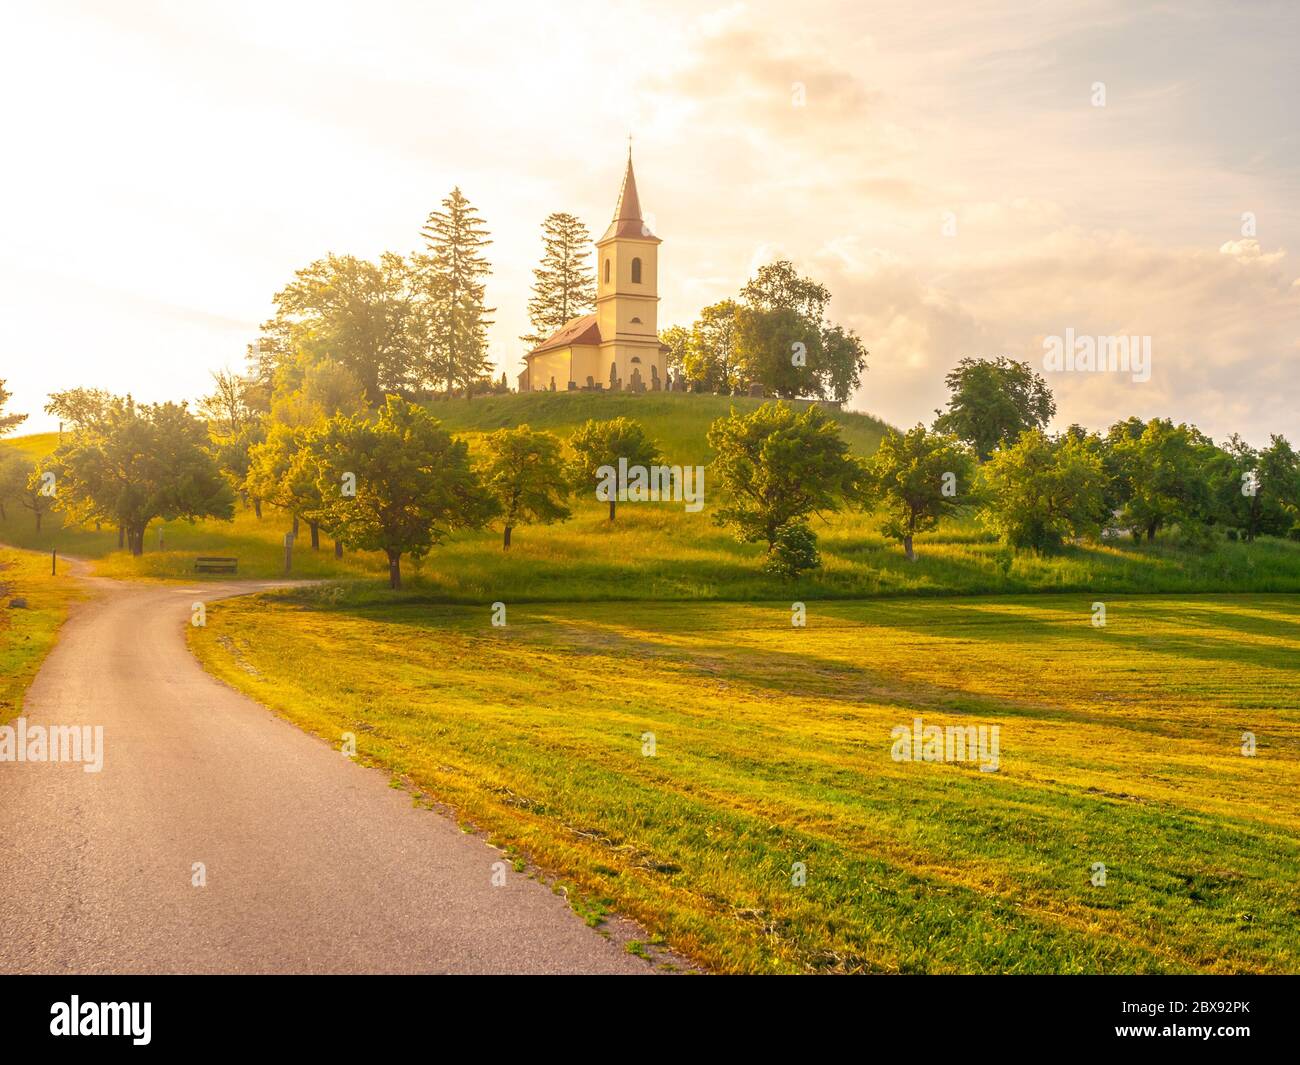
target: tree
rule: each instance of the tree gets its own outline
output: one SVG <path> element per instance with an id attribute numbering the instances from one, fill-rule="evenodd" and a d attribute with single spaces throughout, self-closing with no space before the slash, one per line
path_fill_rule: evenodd
<path id="1" fill-rule="evenodd" d="M 40 533 L 44 516 L 52 507 L 54 499 L 51 493 L 51 488 L 46 476 L 46 472 L 37 467 L 32 467 L 29 472 L 26 482 L 22 485 L 18 497 L 20 504 L 34 514 L 36 532 Z"/>
<path id="2" fill-rule="evenodd" d="M 616 511 L 616 495 L 626 487 L 624 470 L 637 465 L 648 467 L 659 461 L 659 449 L 647 436 L 641 424 L 624 416 L 603 421 L 589 420 L 572 433 L 569 443 L 576 459 L 577 484 L 593 486 L 603 479 L 601 472 L 602 468 L 612 468 L 615 472 L 614 489 L 609 498 L 609 521 L 614 522 Z"/>
<path id="3" fill-rule="evenodd" d="M 1053 397 L 1044 380 L 1026 364 L 1001 356 L 994 360 L 965 358 L 944 378 L 951 394 L 947 410 L 939 415 L 934 424 L 935 431 L 951 434 L 971 445 L 981 461 L 987 460 L 996 446 L 1014 444 L 1024 430 L 1044 428 L 1056 410 Z"/>
<path id="4" fill-rule="evenodd" d="M 689 331 L 683 331 L 680 367 L 688 379 L 701 385 L 706 391 L 730 394 L 742 389 L 745 384 L 741 362 L 737 352 L 738 317 L 742 308 L 735 300 L 727 299 L 701 309 L 699 317 Z M 669 342 L 671 355 L 673 342 L 680 339 L 673 333 L 673 341 Z"/>
<path id="5" fill-rule="evenodd" d="M 1013 444 L 996 449 L 981 471 L 986 502 L 979 517 L 1013 549 L 1053 550 L 1059 548 L 1067 537 L 1098 536 L 1108 516 L 1105 499 L 1106 478 L 1100 457 L 1088 443 L 1072 437 L 1051 438 L 1038 429 L 1028 429 Z"/>
<path id="6" fill-rule="evenodd" d="M 1262 495 L 1260 527 L 1262 533 L 1280 536 L 1291 534 L 1300 527 L 1300 457 L 1284 437 L 1271 434 L 1269 447 L 1260 453 L 1258 469 L 1259 491 Z"/>
<path id="7" fill-rule="evenodd" d="M 793 264 L 787 260 L 779 260 L 759 268 L 754 278 L 747 282 L 741 292 L 742 299 L 753 308 L 766 311 L 789 310 L 812 323 L 821 324 L 832 295 L 824 285 L 799 275 Z"/>
<path id="8" fill-rule="evenodd" d="M 229 370 L 213 371 L 214 391 L 199 402 L 199 412 L 206 418 L 211 442 L 211 450 L 219 468 L 233 489 L 248 497 L 245 485 L 250 465 L 250 450 L 266 437 L 262 416 L 250 402 L 251 380 Z M 255 511 L 260 518 L 260 497 L 254 496 Z"/>
<path id="9" fill-rule="evenodd" d="M 821 337 L 822 357 L 821 375 L 823 387 L 834 400 L 842 403 L 848 401 L 857 387 L 861 374 L 867 369 L 867 349 L 856 333 L 839 325 L 828 325 L 823 328 Z"/>
<path id="10" fill-rule="evenodd" d="M 714 523 L 732 528 L 740 542 L 766 542 L 769 555 L 773 552 L 783 529 L 806 524 L 810 514 L 835 511 L 860 481 L 863 469 L 850 456 L 836 424 L 820 408 L 810 407 L 799 414 L 784 403 L 766 403 L 748 415 L 735 411 L 714 421 L 708 431 L 708 443 L 715 453 L 710 469 L 724 496 L 724 505 L 714 512 Z"/>
<path id="11" fill-rule="evenodd" d="M 742 307 L 735 312 L 735 356 L 737 376 L 745 381 L 761 383 L 768 393 L 787 398 L 824 395 L 818 374 L 824 360 L 820 330 L 791 308 L 769 309 Z"/>
<path id="12" fill-rule="evenodd" d="M 137 405 L 129 397 L 112 399 L 100 424 L 75 432 L 52 453 L 46 469 L 56 477 L 55 506 L 73 519 L 117 522 L 133 555 L 142 554 L 145 530 L 152 519 L 215 517 L 228 520 L 233 514 L 233 495 L 207 449 L 208 438 L 205 424 L 188 411 L 186 405 L 172 403 Z"/>
<path id="13" fill-rule="evenodd" d="M 467 444 L 454 438 L 424 409 L 396 396 L 388 396 L 376 419 L 337 414 L 312 435 L 311 448 L 317 463 L 317 486 L 320 494 L 322 523 L 353 548 L 384 551 L 389 561 L 390 588 L 401 588 L 401 557 L 422 558 L 456 528 L 480 528 L 492 516 L 492 501 L 470 468 Z M 356 494 L 346 494 L 351 483 Z"/>
<path id="14" fill-rule="evenodd" d="M 21 454 L 8 451 L 0 451 L 0 521 L 8 520 L 7 505 L 19 503 L 25 490 L 30 473 L 30 465 Z"/>
<path id="15" fill-rule="evenodd" d="M 99 426 L 103 422 L 107 411 L 114 398 L 111 393 L 98 389 L 80 387 L 51 393 L 44 408 L 45 412 L 59 419 L 60 423 L 75 431 Z"/>
<path id="16" fill-rule="evenodd" d="M 1145 426 L 1140 436 L 1132 436 L 1134 428 L 1129 422 L 1112 427 L 1110 438 L 1122 486 L 1119 521 L 1131 531 L 1135 540 L 1144 535 L 1151 542 L 1159 530 L 1170 525 L 1206 522 L 1212 518 L 1210 471 L 1216 448 L 1195 426 L 1175 425 L 1169 419 L 1152 419 Z"/>
<path id="17" fill-rule="evenodd" d="M 270 407 L 270 420 L 293 426 L 311 425 L 336 413 L 359 414 L 368 410 L 367 395 L 361 382 L 348 367 L 328 357 L 317 358 L 301 352 L 291 364 L 283 367 L 277 378 Z"/>
<path id="18" fill-rule="evenodd" d="M 569 490 L 559 441 L 553 434 L 533 431 L 525 424 L 513 429 L 501 429 L 486 437 L 484 446 L 487 458 L 479 472 L 486 489 L 496 502 L 503 524 L 503 550 L 510 550 L 512 531 L 516 526 L 526 524 L 550 524 L 568 519 L 571 513 L 565 503 Z"/>
<path id="19" fill-rule="evenodd" d="M 532 349 L 540 344 L 572 319 L 593 312 L 595 305 L 595 282 L 589 259 L 592 245 L 589 232 L 580 220 L 567 213 L 557 212 L 549 215 L 542 225 L 544 248 L 543 258 L 534 272 L 533 296 L 528 305 L 528 314 L 534 332 L 520 338 Z"/>
<path id="20" fill-rule="evenodd" d="M 0 437 L 12 431 L 27 418 L 27 414 L 4 414 L 4 408 L 11 396 L 5 387 L 5 381 L 0 378 Z"/>
<path id="21" fill-rule="evenodd" d="M 872 495 L 883 503 L 886 513 L 884 534 L 901 542 L 908 560 L 915 560 L 914 538 L 918 533 L 932 530 L 941 518 L 969 499 L 975 464 L 968 450 L 954 437 L 930 432 L 920 424 L 905 433 L 889 429 L 870 463 L 867 484 Z"/>
<path id="22" fill-rule="evenodd" d="M 1277 435 L 1270 436 L 1270 447 L 1260 452 L 1234 434 L 1223 448 L 1217 449 L 1209 462 L 1208 476 L 1217 518 L 1240 532 L 1244 540 L 1251 542 L 1259 535 L 1286 535 L 1295 523 L 1300 502 L 1300 458 L 1285 438 Z"/>
<path id="23" fill-rule="evenodd" d="M 457 186 L 442 202 L 442 209 L 431 212 L 422 231 L 428 252 L 414 259 L 420 285 L 427 306 L 433 371 L 446 383 L 448 394 L 456 387 L 464 388 L 468 397 L 472 386 L 489 373 L 486 333 L 494 308 L 485 307 L 485 279 L 491 268 L 480 250 L 491 243 L 483 221 Z"/>
<path id="24" fill-rule="evenodd" d="M 800 276 L 791 262 L 782 260 L 763 266 L 741 291 L 743 305 L 732 305 L 728 320 L 734 324 L 733 331 L 713 339 L 704 334 L 699 340 L 705 350 L 698 356 L 707 365 L 721 362 L 729 340 L 732 354 L 725 362 L 735 380 L 731 390 L 748 383 L 761 384 L 770 393 L 790 398 L 808 396 L 846 401 L 852 394 L 867 366 L 865 346 L 853 331 L 825 320 L 831 294 L 823 284 Z"/>
<path id="25" fill-rule="evenodd" d="M 230 369 L 210 372 L 215 390 L 199 402 L 198 412 L 207 420 L 210 432 L 215 436 L 236 436 L 245 426 L 259 419 L 258 412 L 253 409 L 248 400 L 249 381 Z"/>
<path id="26" fill-rule="evenodd" d="M 287 424 L 272 420 L 267 430 L 266 439 L 250 449 L 248 473 L 241 488 L 254 497 L 286 510 L 293 518 L 293 533 L 297 535 L 299 518 L 305 518 L 309 523 L 312 549 L 318 551 L 321 501 L 317 470 L 310 446 L 313 431 L 310 426 Z"/>
<path id="27" fill-rule="evenodd" d="M 688 347 L 691 335 L 690 330 L 680 325 L 673 325 L 661 331 L 659 338 L 661 344 L 667 348 L 665 367 L 667 372 L 676 375 L 683 373 L 684 362 L 688 356 Z"/>
<path id="28" fill-rule="evenodd" d="M 410 265 L 399 255 L 385 252 L 377 263 L 347 255 L 330 255 L 297 272 L 293 281 L 274 297 L 277 315 L 262 327 L 263 334 L 251 355 L 258 383 L 264 388 L 284 387 L 281 371 L 294 363 L 301 352 L 309 353 L 308 363 L 326 357 L 350 369 L 372 401 L 387 391 L 409 391 L 420 386 L 428 370 L 412 289 L 414 282 Z"/>

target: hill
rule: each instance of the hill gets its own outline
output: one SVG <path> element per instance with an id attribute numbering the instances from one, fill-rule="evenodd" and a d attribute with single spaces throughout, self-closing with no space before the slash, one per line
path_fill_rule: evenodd
<path id="1" fill-rule="evenodd" d="M 434 402 L 427 409 L 450 429 L 477 434 L 525 424 L 566 436 L 588 419 L 604 420 L 622 416 L 641 421 L 672 463 L 702 463 L 708 460 L 706 434 L 711 423 L 733 409 L 746 414 L 769 400 L 755 398 L 671 393 L 644 393 L 536 392 Z M 887 425 L 868 414 L 828 410 L 855 454 L 866 456 L 875 451 Z M 810 404 L 796 400 L 793 405 L 802 409 Z"/>
<path id="2" fill-rule="evenodd" d="M 646 503 L 621 506 L 614 524 L 594 495 L 573 500 L 573 519 L 554 526 L 516 528 L 511 552 L 502 552 L 499 530 L 456 534 L 421 563 L 406 562 L 404 597 L 443 602 L 646 600 L 783 600 L 848 599 L 883 595 L 1008 594 L 1077 591 L 1091 594 L 1300 591 L 1300 544 L 1263 537 L 1252 545 L 1216 537 L 1210 545 L 1193 549 L 1164 534 L 1152 545 L 1120 541 L 1072 546 L 1057 555 L 1012 554 L 971 517 L 948 521 L 917 539 L 918 560 L 909 564 L 896 544 L 883 537 L 876 514 L 847 511 L 814 522 L 824 566 L 792 583 L 761 573 L 761 546 L 740 543 L 710 520 L 717 485 L 707 479 L 704 510 L 688 514 L 680 504 Z M 192 573 L 196 554 L 238 556 L 240 576 L 275 577 L 283 573 L 283 538 L 292 521 L 287 513 L 265 506 L 263 519 L 242 508 L 232 522 L 154 522 L 146 536 L 144 557 L 134 558 L 117 548 L 116 530 L 64 528 L 57 513 L 48 515 L 39 534 L 29 511 L 10 504 L 0 526 L 0 543 L 97 559 L 97 573 L 121 578 L 212 579 Z M 429 408 L 448 428 L 476 443 L 481 434 L 524 423 L 565 436 L 588 418 L 635 417 L 674 463 L 707 463 L 706 433 L 711 422 L 731 409 L 752 410 L 764 401 L 750 398 L 663 394 L 530 393 L 433 402 Z M 350 553 L 337 561 L 324 534 L 318 551 L 310 550 L 305 528 L 294 554 L 294 576 L 377 582 L 387 571 L 379 553 Z M 856 454 L 870 454 L 879 442 L 884 424 L 868 415 L 834 412 L 835 419 Z M 54 448 L 57 433 L 0 442 L 35 458 Z M 348 601 L 393 598 L 377 585 L 349 589 Z"/>

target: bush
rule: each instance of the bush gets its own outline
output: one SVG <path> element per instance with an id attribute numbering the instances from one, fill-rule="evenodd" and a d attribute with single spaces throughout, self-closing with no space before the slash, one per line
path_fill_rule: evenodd
<path id="1" fill-rule="evenodd" d="M 800 572 L 821 567 L 821 560 L 817 550 L 817 537 L 805 523 L 792 523 L 783 526 L 779 529 L 772 547 L 764 564 L 764 569 L 770 574 L 789 580 L 798 576 Z"/>

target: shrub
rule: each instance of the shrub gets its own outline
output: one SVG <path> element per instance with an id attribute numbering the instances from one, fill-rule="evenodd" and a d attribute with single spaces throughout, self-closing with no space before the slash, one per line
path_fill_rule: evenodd
<path id="1" fill-rule="evenodd" d="M 763 567 L 769 573 L 787 580 L 795 579 L 800 572 L 821 567 L 821 561 L 817 548 L 817 538 L 806 523 L 789 523 L 779 529 Z"/>

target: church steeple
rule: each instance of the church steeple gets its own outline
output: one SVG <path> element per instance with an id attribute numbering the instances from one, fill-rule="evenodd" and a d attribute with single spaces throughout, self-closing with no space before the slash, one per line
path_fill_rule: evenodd
<path id="1" fill-rule="evenodd" d="M 613 220 L 599 243 L 615 237 L 635 237 L 647 239 L 656 239 L 645 226 L 638 194 L 632 160 L 631 148 L 629 144 L 627 166 Z"/>
<path id="2" fill-rule="evenodd" d="M 661 379 L 665 368 L 659 344 L 657 326 L 658 282 L 658 247 L 663 242 L 645 225 L 629 146 L 626 168 L 613 219 L 605 233 L 596 243 L 598 254 L 596 314 L 603 358 L 616 363 L 620 379 L 630 382 L 633 369 L 638 369 L 646 387 L 652 387 L 651 366 L 655 366 Z M 608 361 L 602 367 L 602 379 L 607 375 Z"/>

